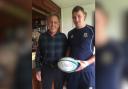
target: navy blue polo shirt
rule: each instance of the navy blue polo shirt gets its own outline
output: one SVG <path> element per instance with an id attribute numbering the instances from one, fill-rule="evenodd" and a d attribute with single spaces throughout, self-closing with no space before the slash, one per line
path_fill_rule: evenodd
<path id="1" fill-rule="evenodd" d="M 77 59 L 85 61 L 86 60 L 92 56 L 93 54 L 94 41 L 95 37 L 94 28 L 92 26 L 86 25 L 86 26 L 80 29 L 77 29 L 75 28 L 68 33 L 68 40 L 69 46 L 71 50 L 70 56 Z"/>
<path id="2" fill-rule="evenodd" d="M 86 25 L 86 26 L 80 29 L 75 28 L 68 33 L 68 40 L 69 48 L 71 49 L 70 56 L 71 57 L 75 58 L 76 59 L 85 61 L 89 59 L 91 56 L 92 58 L 94 45 L 95 41 L 94 43 L 95 35 L 94 28 L 92 26 Z"/>

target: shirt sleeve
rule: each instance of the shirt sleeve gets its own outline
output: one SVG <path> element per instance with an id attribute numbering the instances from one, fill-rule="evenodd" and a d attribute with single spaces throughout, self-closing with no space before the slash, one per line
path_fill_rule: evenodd
<path id="1" fill-rule="evenodd" d="M 41 69 L 42 62 L 41 61 L 42 58 L 41 57 L 40 44 L 41 38 L 41 34 L 38 41 L 38 46 L 36 52 L 35 60 L 36 68 L 37 71 L 40 71 Z"/>
<path id="2" fill-rule="evenodd" d="M 70 33 L 72 32 L 68 32 L 68 36 L 67 40 L 68 44 L 68 48 L 70 48 L 71 44 L 70 46 Z"/>
<path id="3" fill-rule="evenodd" d="M 95 47 L 95 29 L 96 28 L 92 27 L 91 28 L 93 32 L 93 44 Z"/>
<path id="4" fill-rule="evenodd" d="M 64 50 L 65 53 L 65 57 L 66 55 L 67 50 L 68 46 L 68 41 L 66 35 L 64 33 L 64 46 L 65 52 Z"/>

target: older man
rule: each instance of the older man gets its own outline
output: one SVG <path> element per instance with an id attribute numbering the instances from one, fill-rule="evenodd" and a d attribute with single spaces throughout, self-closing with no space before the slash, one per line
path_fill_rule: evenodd
<path id="1" fill-rule="evenodd" d="M 37 79 L 41 81 L 42 79 L 42 86 L 43 88 L 41 89 L 52 89 L 53 85 L 54 87 L 54 89 L 62 89 L 63 81 L 63 72 L 60 71 L 57 66 L 57 61 L 61 58 L 65 56 L 67 40 L 65 35 L 63 33 L 59 32 L 60 25 L 59 18 L 57 15 L 51 15 L 48 19 L 48 31 L 40 35 L 39 40 L 36 58 L 36 64 L 38 72 L 37 73 Z"/>

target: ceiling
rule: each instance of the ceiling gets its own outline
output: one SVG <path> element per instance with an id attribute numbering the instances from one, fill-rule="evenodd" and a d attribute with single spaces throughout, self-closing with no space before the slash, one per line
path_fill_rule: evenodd
<path id="1" fill-rule="evenodd" d="M 95 0 L 50 0 L 52 1 L 62 8 L 64 8 L 77 5 L 82 5 L 95 3 Z"/>

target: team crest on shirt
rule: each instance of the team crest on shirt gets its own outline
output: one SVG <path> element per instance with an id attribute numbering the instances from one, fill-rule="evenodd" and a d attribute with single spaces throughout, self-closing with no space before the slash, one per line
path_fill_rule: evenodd
<path id="1" fill-rule="evenodd" d="M 84 33 L 83 37 L 87 38 L 88 37 L 88 33 Z"/>
<path id="2" fill-rule="evenodd" d="M 71 37 L 71 39 L 75 37 L 74 36 L 73 34 L 69 37 Z"/>

